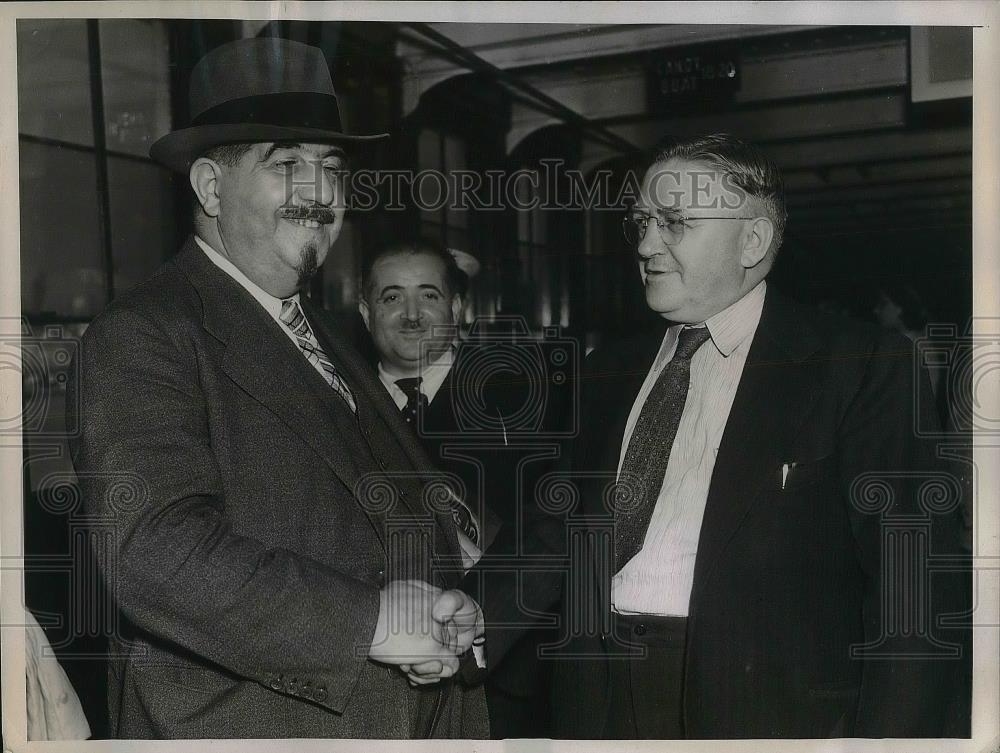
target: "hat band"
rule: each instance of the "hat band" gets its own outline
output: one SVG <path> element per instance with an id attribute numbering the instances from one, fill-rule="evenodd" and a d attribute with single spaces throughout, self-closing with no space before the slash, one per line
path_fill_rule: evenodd
<path id="1" fill-rule="evenodd" d="M 277 126 L 293 128 L 312 128 L 338 132 L 342 132 L 338 102 L 336 96 L 312 92 L 292 92 L 250 96 L 229 100 L 199 113 L 190 124 L 195 127 L 210 125 L 252 124 Z"/>

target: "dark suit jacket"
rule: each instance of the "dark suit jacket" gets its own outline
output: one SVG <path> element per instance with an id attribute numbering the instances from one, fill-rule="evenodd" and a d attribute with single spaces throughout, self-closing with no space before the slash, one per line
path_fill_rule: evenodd
<path id="1" fill-rule="evenodd" d="M 538 413 L 534 431 L 522 422 L 525 407 L 533 401 L 556 400 L 558 395 L 545 384 L 546 394 L 541 396 L 524 375 L 503 371 L 489 374 L 490 367 L 497 364 L 497 351 L 490 346 L 467 341 L 458 346 L 454 361 L 432 402 L 421 409 L 413 428 L 437 468 L 458 477 L 464 485 L 468 502 L 486 519 L 496 516 L 505 528 L 514 527 L 519 519 L 524 490 L 515 485 L 518 473 L 531 477 L 540 473 L 545 461 L 554 459 L 558 442 L 551 438 L 561 419 L 558 405 Z M 507 349 L 506 342 L 496 347 Z M 504 538 L 506 544 L 514 543 Z"/>
<path id="2" fill-rule="evenodd" d="M 770 288 L 718 453 L 701 528 L 689 612 L 684 685 L 685 734 L 694 738 L 967 735 L 968 660 L 951 657 L 951 645 L 963 632 L 938 626 L 937 618 L 968 607 L 968 575 L 936 575 L 929 581 L 930 601 L 923 601 L 928 574 L 908 558 L 906 546 L 939 555 L 957 553 L 959 485 L 952 470 L 935 458 L 934 447 L 914 436 L 914 400 L 931 395 L 926 383 L 916 391 L 911 343 L 861 324 L 826 316 L 790 302 Z M 663 330 L 646 337 L 614 344 L 587 360 L 581 409 L 583 432 L 573 446 L 571 475 L 578 481 L 581 502 L 569 521 L 587 525 L 595 538 L 580 541 L 562 616 L 569 640 L 555 664 L 555 736 L 589 738 L 603 735 L 609 656 L 624 649 L 609 635 L 611 553 L 597 554 L 612 521 L 604 502 L 607 485 L 614 479 L 627 416 L 662 340 Z M 933 510 L 925 481 L 939 483 L 948 512 Z M 781 465 L 794 464 L 782 488 Z M 851 651 L 870 643 L 871 653 L 863 657 Z M 916 574 L 900 581 L 897 574 L 915 566 Z M 553 595 L 551 590 L 535 597 L 536 606 Z M 492 604 L 494 616 L 510 607 Z"/>
<path id="3" fill-rule="evenodd" d="M 552 468 L 562 450 L 559 436 L 566 426 L 566 390 L 546 379 L 532 385 L 545 371 L 524 368 L 523 358 L 537 364 L 546 362 L 546 347 L 530 342 L 519 355 L 512 355 L 513 342 L 500 337 L 494 342 L 464 341 L 459 347 L 453 364 L 431 403 L 422 409 L 414 428 L 436 467 L 461 479 L 470 502 L 482 519 L 499 518 L 499 532 L 486 534 L 486 560 L 513 557 L 523 542 L 523 534 L 536 514 L 533 494 L 538 479 Z M 535 629 L 534 634 L 519 641 L 516 648 L 505 654 L 503 663 L 490 661 L 489 685 L 520 698 L 539 694 L 544 686 L 546 666 L 539 664 L 536 654 L 537 642 L 556 638 L 553 633 Z M 479 587 L 471 579 L 462 586 L 478 595 Z M 571 369 L 569 363 L 559 367 L 564 371 Z"/>
<path id="4" fill-rule="evenodd" d="M 330 737 L 487 736 L 483 695 L 452 683 L 417 692 L 397 670 L 366 659 L 378 613 L 378 589 L 389 579 L 422 578 L 443 586 L 455 585 L 461 568 L 448 573 L 433 567 L 436 556 L 458 557 L 457 540 L 450 518 L 425 505 L 422 482 L 434 471 L 368 368 L 331 330 L 324 312 L 302 301 L 320 343 L 351 385 L 359 404 L 356 418 L 268 314 L 191 241 L 150 280 L 116 300 L 88 329 L 81 348 L 80 397 L 83 433 L 71 446 L 86 505 L 103 549 L 102 567 L 123 619 L 112 645 L 110 704 L 112 734 L 121 737 Z"/>

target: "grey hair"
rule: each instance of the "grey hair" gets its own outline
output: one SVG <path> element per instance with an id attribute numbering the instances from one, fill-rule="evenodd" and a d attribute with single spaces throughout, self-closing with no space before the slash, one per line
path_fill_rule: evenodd
<path id="1" fill-rule="evenodd" d="M 783 239 L 787 218 L 783 179 L 777 167 L 758 147 L 726 133 L 718 133 L 676 142 L 658 151 L 652 161 L 651 166 L 673 159 L 678 159 L 690 162 L 701 162 L 721 171 L 737 186 L 750 196 L 758 200 L 774 226 L 774 234 L 771 244 L 771 253 L 776 255 Z"/>

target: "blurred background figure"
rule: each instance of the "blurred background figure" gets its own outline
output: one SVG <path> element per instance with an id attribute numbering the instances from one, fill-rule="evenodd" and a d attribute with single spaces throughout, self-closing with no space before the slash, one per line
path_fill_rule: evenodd
<path id="1" fill-rule="evenodd" d="M 878 292 L 878 299 L 873 311 L 877 323 L 885 329 L 897 332 L 914 341 L 923 334 L 929 319 L 928 311 L 917 291 L 910 284 L 894 281 L 883 282 Z"/>
<path id="2" fill-rule="evenodd" d="M 28 740 L 83 740 L 91 737 L 91 730 L 83 711 L 79 698 L 52 650 L 44 632 L 30 611 L 25 609 L 26 644 L 25 660 L 27 704 Z"/>
<path id="3" fill-rule="evenodd" d="M 926 327 L 931 321 L 930 313 L 921 296 L 911 284 L 896 280 L 889 280 L 881 283 L 873 311 L 876 323 L 884 329 L 898 333 L 915 342 L 926 333 Z M 947 386 L 942 383 L 942 369 L 928 369 L 928 373 L 935 398 L 935 403 L 942 426 L 948 426 L 951 414 L 950 401 L 947 392 Z"/>
<path id="4" fill-rule="evenodd" d="M 927 325 L 935 323 L 921 296 L 913 286 L 900 280 L 888 280 L 882 282 L 878 290 L 876 303 L 872 311 L 878 325 L 887 330 L 899 333 L 914 342 L 927 335 Z M 954 385 L 942 377 L 948 372 L 938 368 L 924 369 L 929 377 L 938 421 L 945 431 L 955 434 L 960 433 L 959 424 L 956 420 L 956 409 L 965 402 L 957 400 L 953 393 Z M 962 509 L 963 539 L 966 550 L 971 551 L 972 543 L 973 512 L 971 504 L 972 494 L 970 477 L 966 482 L 967 490 L 963 497 Z M 961 424 L 968 427 L 972 424 L 967 421 Z"/>

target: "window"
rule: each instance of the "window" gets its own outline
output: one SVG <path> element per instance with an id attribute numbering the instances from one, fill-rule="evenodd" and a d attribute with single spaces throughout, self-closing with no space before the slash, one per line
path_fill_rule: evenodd
<path id="1" fill-rule="evenodd" d="M 177 247 L 173 195 L 167 172 L 147 158 L 149 144 L 170 130 L 169 46 L 164 22 L 153 20 L 54 20 L 19 20 L 17 29 L 21 192 L 22 309 L 32 321 L 88 321 L 116 295 L 149 275 Z"/>

